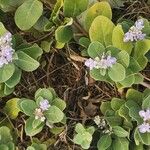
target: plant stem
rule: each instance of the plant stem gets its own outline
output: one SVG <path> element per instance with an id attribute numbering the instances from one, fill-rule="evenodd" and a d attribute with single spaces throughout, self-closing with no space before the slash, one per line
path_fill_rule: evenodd
<path id="1" fill-rule="evenodd" d="M 145 82 L 144 82 L 140 83 L 140 84 L 149 89 L 150 89 L 150 85 Z"/>

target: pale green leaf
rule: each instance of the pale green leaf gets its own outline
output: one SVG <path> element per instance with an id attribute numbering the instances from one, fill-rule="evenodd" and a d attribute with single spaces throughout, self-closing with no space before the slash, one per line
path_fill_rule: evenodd
<path id="1" fill-rule="evenodd" d="M 17 98 L 13 98 L 7 101 L 5 106 L 4 109 L 4 110 L 11 119 L 16 119 L 18 115 L 18 114 L 20 111 L 20 109 L 18 107 L 18 101 L 21 100 Z"/>
<path id="2" fill-rule="evenodd" d="M 11 63 L 9 64 L 4 65 L 1 69 L 0 67 L 0 83 L 4 82 L 11 78 L 11 77 L 13 74 L 15 70 L 15 68 L 14 64 Z"/>
<path id="3" fill-rule="evenodd" d="M 105 150 L 111 146 L 112 140 L 110 135 L 108 134 L 104 135 L 99 139 L 99 140 L 97 144 L 97 146 L 98 150 Z"/>
<path id="4" fill-rule="evenodd" d="M 43 10 L 43 6 L 42 2 L 41 2 L 37 0 L 27 0 L 16 10 L 15 17 L 15 22 L 18 27 L 22 30 L 27 30 L 31 28 L 38 20 L 42 14 Z"/>
<path id="5" fill-rule="evenodd" d="M 93 21 L 97 16 L 102 15 L 109 18 L 111 21 L 112 17 L 112 11 L 110 6 L 108 2 L 98 2 L 96 3 L 87 10 L 85 18 L 84 25 L 87 31 L 88 31 Z"/>
<path id="6" fill-rule="evenodd" d="M 130 42 L 125 42 L 123 41 L 124 35 L 124 33 L 121 25 L 118 25 L 114 28 L 112 36 L 112 40 L 113 46 L 121 50 L 123 50 L 129 53 L 130 55 L 133 47 L 133 44 Z"/>
<path id="7" fill-rule="evenodd" d="M 113 22 L 111 20 L 104 16 L 99 16 L 97 17 L 93 20 L 93 21 L 89 30 L 89 34 L 91 41 L 98 41 L 105 46 L 108 46 L 112 44 L 112 33 L 114 26 Z"/>
<path id="8" fill-rule="evenodd" d="M 63 12 L 64 10 L 64 15 L 67 17 L 75 17 L 79 15 L 84 11 L 85 11 L 88 5 L 88 0 L 70 0 L 72 1 L 68 0 L 64 0 L 64 7 L 62 8 L 64 8 Z"/>
<path id="9" fill-rule="evenodd" d="M 117 63 L 113 65 L 112 68 L 109 69 L 108 72 L 109 77 L 114 81 L 117 82 L 121 81 L 125 79 L 126 73 L 125 69 L 121 64 Z"/>
<path id="10" fill-rule="evenodd" d="M 22 51 L 18 51 L 17 54 L 18 54 L 18 58 L 15 62 L 16 65 L 23 70 L 29 72 L 36 70 L 39 66 L 39 62 L 34 59 Z"/>

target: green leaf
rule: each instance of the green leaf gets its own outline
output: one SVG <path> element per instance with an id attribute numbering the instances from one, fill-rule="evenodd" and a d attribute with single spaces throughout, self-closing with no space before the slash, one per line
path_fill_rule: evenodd
<path id="1" fill-rule="evenodd" d="M 19 106 L 22 112 L 26 113 L 25 114 L 29 116 L 33 116 L 34 114 L 34 112 L 37 107 L 36 103 L 35 102 L 35 101 L 29 99 L 23 98 L 19 101 L 18 102 Z"/>
<path id="2" fill-rule="evenodd" d="M 117 63 L 113 65 L 112 68 L 109 69 L 108 72 L 109 77 L 114 81 L 117 82 L 121 81 L 125 79 L 126 72 L 125 69 L 121 64 Z"/>
<path id="3" fill-rule="evenodd" d="M 107 46 L 106 49 L 107 52 L 110 52 L 110 55 L 114 57 L 116 57 L 120 51 L 119 49 L 111 45 L 109 46 Z"/>
<path id="4" fill-rule="evenodd" d="M 0 36 L 4 35 L 7 31 L 2 22 L 0 22 Z"/>
<path id="5" fill-rule="evenodd" d="M 134 74 L 130 74 L 129 76 L 128 74 L 124 80 L 119 82 L 122 86 L 122 88 L 129 87 L 133 86 L 131 85 L 134 84 L 135 80 L 135 75 Z"/>
<path id="6" fill-rule="evenodd" d="M 90 144 L 89 141 L 84 141 L 81 145 L 82 148 L 85 149 L 89 149 L 90 148 Z"/>
<path id="7" fill-rule="evenodd" d="M 101 15 L 106 17 L 110 19 L 111 21 L 112 17 L 112 11 L 110 6 L 108 2 L 98 2 L 96 3 L 91 7 L 87 10 L 84 23 L 85 29 L 88 31 L 93 21 L 97 16 Z"/>
<path id="8" fill-rule="evenodd" d="M 88 149 L 90 146 L 90 144 L 92 140 L 92 135 L 88 132 L 82 132 L 84 133 L 79 133 L 75 135 L 73 140 L 74 142 L 75 143 L 81 145 L 82 148 L 84 149 Z"/>
<path id="9" fill-rule="evenodd" d="M 141 142 L 145 145 L 150 145 L 150 133 L 146 132 L 147 133 L 140 133 L 139 130 L 137 132 Z"/>
<path id="10" fill-rule="evenodd" d="M 64 8 L 63 12 L 64 10 L 64 15 L 67 17 L 75 17 L 79 15 L 84 11 L 87 9 L 88 4 L 88 0 L 79 0 L 81 1 L 77 0 L 70 0 L 72 1 L 68 0 L 64 0 L 64 7 L 62 8 Z"/>
<path id="11" fill-rule="evenodd" d="M 4 85 L 4 89 L 3 90 L 4 96 L 10 95 L 14 90 L 14 86 L 13 88 L 9 88 L 5 83 Z"/>
<path id="12" fill-rule="evenodd" d="M 125 100 L 124 100 L 117 98 L 113 98 L 111 101 L 111 108 L 115 111 L 119 110 L 121 106 L 125 103 Z"/>
<path id="13" fill-rule="evenodd" d="M 50 129 L 50 132 L 56 135 L 60 134 L 64 131 L 64 127 L 54 127 Z"/>
<path id="14" fill-rule="evenodd" d="M 55 32 L 55 36 L 56 40 L 60 43 L 66 43 L 70 41 L 72 39 L 73 35 L 72 27 L 70 26 L 59 26 Z"/>
<path id="15" fill-rule="evenodd" d="M 121 25 L 118 25 L 114 28 L 112 36 L 112 40 L 113 46 L 121 50 L 123 50 L 127 52 L 129 53 L 127 54 L 131 54 L 131 53 L 133 46 L 134 45 L 130 42 L 125 42 L 123 41 L 124 35 L 124 33 Z"/>
<path id="16" fill-rule="evenodd" d="M 122 127 L 127 130 L 129 131 L 133 129 L 133 125 L 131 119 L 128 121 L 124 120 L 123 123 Z M 128 136 L 128 138 L 129 138 L 129 137 Z"/>
<path id="17" fill-rule="evenodd" d="M 36 119 L 34 117 L 30 117 L 30 118 L 26 120 L 25 127 L 25 131 L 26 135 L 31 136 L 33 136 L 37 134 L 42 131 L 44 124 L 42 121 L 41 124 L 35 128 L 33 128 L 32 123 L 33 125 L 33 121 Z"/>
<path id="18" fill-rule="evenodd" d="M 113 126 L 112 130 L 115 135 L 119 137 L 128 137 L 129 135 L 129 133 L 121 127 L 119 126 Z"/>
<path id="19" fill-rule="evenodd" d="M 150 34 L 150 24 L 148 20 L 144 18 L 142 18 L 144 21 L 144 29 L 143 27 L 142 31 L 144 34 L 145 32 L 148 37 Z M 148 0 L 148 1 L 149 1 L 150 0 Z M 148 2 L 147 1 L 147 3 L 148 3 Z"/>
<path id="20" fill-rule="evenodd" d="M 88 47 L 90 44 L 90 39 L 86 37 L 81 37 L 79 40 L 79 44 L 84 47 L 87 48 L 88 48 Z"/>
<path id="21" fill-rule="evenodd" d="M 113 150 L 129 150 L 129 142 L 126 138 L 122 138 L 118 137 L 120 138 L 117 137 L 113 142 Z"/>
<path id="22" fill-rule="evenodd" d="M 34 128 L 38 128 L 38 126 L 40 126 L 42 122 L 40 119 L 34 119 L 31 125 L 33 129 Z"/>
<path id="23" fill-rule="evenodd" d="M 42 97 L 43 99 L 47 99 L 50 103 L 51 104 L 53 100 L 54 97 L 52 91 L 50 89 L 40 88 L 36 91 L 35 96 L 36 101 L 38 98 L 38 97 Z M 38 105 L 40 104 L 38 103 L 37 103 Z"/>
<path id="24" fill-rule="evenodd" d="M 91 134 L 91 135 L 94 134 L 95 130 L 96 129 L 92 126 L 89 127 L 85 130 Z"/>
<path id="25" fill-rule="evenodd" d="M 16 11 L 14 10 L 26 0 L 14 0 L 16 1 L 12 0 L 0 0 L 0 9 L 5 12 Z"/>
<path id="26" fill-rule="evenodd" d="M 104 135 L 99 139 L 99 140 L 97 144 L 97 146 L 98 150 L 106 150 L 111 146 L 112 140 L 110 135 L 108 134 Z"/>
<path id="27" fill-rule="evenodd" d="M 139 73 L 138 73 L 134 75 L 135 79 L 134 84 L 139 84 L 143 82 L 144 81 L 144 77 Z"/>
<path id="28" fill-rule="evenodd" d="M 117 61 L 125 67 L 127 68 L 129 66 L 130 58 L 129 54 L 125 51 L 120 51 L 122 52 L 119 52 L 117 57 Z"/>
<path id="29" fill-rule="evenodd" d="M 103 115 L 105 115 L 105 114 L 107 110 L 111 110 L 112 108 L 111 107 L 111 103 L 107 101 L 106 102 L 102 102 L 100 106 L 100 109 Z"/>
<path id="30" fill-rule="evenodd" d="M 64 0 L 57 0 L 55 5 L 52 11 L 50 19 L 51 20 L 55 19 L 54 18 L 58 17 L 60 10 L 62 7 L 64 2 L 62 1 Z"/>
<path id="31" fill-rule="evenodd" d="M 92 23 L 90 28 L 89 30 L 89 34 L 91 41 L 98 41 L 105 46 L 108 46 L 112 44 L 112 33 L 114 26 L 114 25 L 111 20 L 110 21 L 107 17 L 101 16 L 97 16 L 99 17 L 96 17 Z"/>
<path id="32" fill-rule="evenodd" d="M 65 43 L 63 43 L 56 41 L 56 43 L 55 47 L 58 49 L 62 49 L 65 45 Z"/>
<path id="33" fill-rule="evenodd" d="M 61 122 L 62 118 L 63 120 L 64 114 L 59 108 L 55 106 L 51 106 L 48 110 L 44 112 L 46 119 L 47 117 L 48 122 L 52 123 L 56 123 Z"/>
<path id="34" fill-rule="evenodd" d="M 44 32 L 45 30 L 45 26 L 48 26 L 46 25 L 50 23 L 49 22 L 48 18 L 44 17 L 46 16 L 41 16 L 38 20 L 34 25 L 33 28 L 40 32 Z"/>
<path id="35" fill-rule="evenodd" d="M 5 96 L 11 94 L 14 90 L 14 86 L 13 88 L 9 88 L 5 83 L 4 88 L 4 94 Z"/>
<path id="36" fill-rule="evenodd" d="M 106 121 L 108 122 L 109 126 L 113 127 L 114 126 L 121 126 L 122 124 L 122 118 L 118 116 L 108 116 L 110 117 L 105 117 Z"/>
<path id="37" fill-rule="evenodd" d="M 25 71 L 30 72 L 36 70 L 39 66 L 39 62 L 35 60 L 31 57 L 25 53 L 21 51 L 19 51 L 17 52 L 18 56 L 18 60 L 15 61 L 15 64 L 20 68 Z"/>
<path id="38" fill-rule="evenodd" d="M 66 104 L 65 101 L 59 98 L 55 98 L 53 101 L 52 105 L 54 105 L 60 109 L 62 111 L 66 108 Z"/>
<path id="39" fill-rule="evenodd" d="M 146 56 L 142 56 L 140 57 L 139 57 L 137 61 L 138 63 L 142 69 L 142 70 L 146 67 L 148 63 L 148 58 L 147 60 Z"/>
<path id="40" fill-rule="evenodd" d="M 134 73 L 137 73 L 142 70 L 142 68 L 137 61 L 138 60 L 136 60 L 132 57 L 130 57 L 130 63 L 128 68 Z"/>
<path id="41" fill-rule="evenodd" d="M 7 81 L 13 74 L 15 70 L 15 68 L 14 64 L 10 63 L 12 64 L 8 64 L 4 65 L 1 69 L 0 67 L 0 83 Z"/>
<path id="42" fill-rule="evenodd" d="M 13 98 L 7 101 L 5 106 L 4 109 L 4 110 L 11 119 L 16 119 L 18 115 L 18 114 L 20 111 L 20 109 L 18 107 L 18 101 L 21 100 L 17 98 Z"/>
<path id="43" fill-rule="evenodd" d="M 20 81 L 22 72 L 21 71 L 19 68 L 15 67 L 15 72 L 13 74 L 5 83 L 9 88 L 12 88 L 16 86 Z"/>
<path id="44" fill-rule="evenodd" d="M 36 60 L 42 55 L 43 51 L 42 50 L 37 44 L 33 44 L 33 45 L 26 48 L 20 49 L 19 50 L 25 53 L 31 57 Z"/>
<path id="45" fill-rule="evenodd" d="M 105 47 L 99 42 L 95 41 L 91 43 L 88 48 L 88 53 L 90 57 L 94 58 L 99 57 L 100 59 L 102 55 L 105 51 Z"/>
<path id="46" fill-rule="evenodd" d="M 145 40 L 137 41 L 135 45 L 134 53 L 134 57 L 137 61 L 142 69 L 144 69 L 146 66 L 148 62 L 147 57 L 146 59 L 145 55 L 150 49 L 150 40 L 146 39 Z"/>
<path id="47" fill-rule="evenodd" d="M 40 47 L 41 45 L 41 47 L 43 50 L 44 51 L 47 53 L 51 52 L 52 50 L 51 51 L 51 46 L 53 42 L 54 41 L 42 41 Z"/>
<path id="48" fill-rule="evenodd" d="M 144 99 L 150 95 L 150 89 L 146 88 L 143 93 Z"/>
<path id="49" fill-rule="evenodd" d="M 141 142 L 139 131 L 138 127 L 136 127 L 134 131 L 134 140 L 136 145 L 139 145 Z"/>
<path id="50" fill-rule="evenodd" d="M 101 81 L 107 81 L 107 77 L 102 75 L 101 74 L 100 69 L 94 69 L 90 70 L 90 76 L 96 80 Z M 108 81 L 109 81 L 109 80 L 108 79 Z"/>
<path id="51" fill-rule="evenodd" d="M 129 89 L 126 94 L 126 99 L 129 100 L 133 100 L 134 101 L 140 105 L 142 104 L 143 98 L 143 93 L 142 93 L 138 91 L 133 89 Z"/>
<path id="52" fill-rule="evenodd" d="M 132 145 L 134 146 L 133 150 L 144 150 L 143 144 L 138 144 L 140 145 Z"/>
<path id="53" fill-rule="evenodd" d="M 141 40 L 136 42 L 134 52 L 134 57 L 137 61 L 138 59 L 139 58 L 147 53 L 150 49 L 150 40 L 148 39 L 144 39 L 146 40 Z"/>
<path id="54" fill-rule="evenodd" d="M 109 116 L 107 117 L 111 116 L 110 117 L 115 115 L 115 111 L 111 109 L 109 109 L 105 112 L 105 116 Z"/>
<path id="55" fill-rule="evenodd" d="M 146 109 L 150 108 L 150 95 L 144 99 L 142 105 L 142 109 Z"/>
<path id="56" fill-rule="evenodd" d="M 77 123 L 75 129 L 76 132 L 79 133 L 84 133 L 86 131 L 82 124 L 81 123 Z"/>
<path id="57" fill-rule="evenodd" d="M 129 111 L 127 107 L 125 105 L 125 104 L 121 106 L 118 112 L 119 116 L 123 117 L 126 121 L 130 121 L 131 119 L 131 117 L 129 115 Z"/>
<path id="58" fill-rule="evenodd" d="M 10 129 L 8 127 L 4 126 L 0 127 L 0 138 L 1 136 L 0 140 L 0 144 L 6 144 L 11 141 L 12 141 L 12 137 L 10 133 Z"/>
<path id="59" fill-rule="evenodd" d="M 7 145 L 9 149 L 10 150 L 15 150 L 16 147 L 15 146 L 13 142 L 8 142 Z"/>
<path id="60" fill-rule="evenodd" d="M 27 147 L 27 150 L 35 150 L 35 148 L 31 146 Z"/>
<path id="61" fill-rule="evenodd" d="M 27 30 L 31 28 L 38 20 L 42 14 L 43 10 L 43 6 L 42 2 L 41 2 L 37 0 L 27 0 L 16 10 L 15 17 L 15 22 L 18 27 L 22 30 Z"/>
<path id="62" fill-rule="evenodd" d="M 128 100 L 130 101 L 127 101 L 125 105 L 126 105 L 126 106 L 129 110 L 129 116 L 133 118 L 132 119 L 133 121 L 137 121 L 139 124 L 142 123 L 142 119 L 139 115 L 139 112 L 141 109 L 137 103 L 132 100 Z"/>
<path id="63" fill-rule="evenodd" d="M 1 144 L 0 146 L 0 150 L 9 150 L 9 149 L 7 145 Z"/>

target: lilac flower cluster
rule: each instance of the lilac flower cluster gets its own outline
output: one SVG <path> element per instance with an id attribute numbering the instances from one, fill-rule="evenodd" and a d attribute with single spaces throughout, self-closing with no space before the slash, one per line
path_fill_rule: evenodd
<path id="1" fill-rule="evenodd" d="M 90 58 L 85 61 L 85 65 L 91 69 L 89 70 L 95 69 L 93 68 L 98 69 L 106 69 L 113 66 L 116 62 L 118 60 L 114 57 L 109 56 L 111 55 L 107 56 L 106 56 L 103 54 L 100 60 L 100 58 L 99 57 L 94 58 L 96 59 L 92 59 Z"/>
<path id="2" fill-rule="evenodd" d="M 48 100 L 45 99 L 41 101 L 39 105 L 41 106 L 38 108 L 36 108 L 34 115 L 35 113 L 35 119 L 40 119 L 42 122 L 45 121 L 46 118 L 45 117 L 43 113 L 44 111 L 48 110 L 48 108 L 52 105 L 50 105 Z"/>
<path id="3" fill-rule="evenodd" d="M 140 117 L 143 118 L 143 124 L 142 124 L 138 127 L 140 132 L 143 133 L 149 132 L 150 134 L 150 123 L 149 125 L 150 117 L 150 109 L 146 109 L 148 110 L 141 110 L 139 113 Z"/>
<path id="4" fill-rule="evenodd" d="M 12 62 L 14 51 L 14 49 L 12 47 L 12 41 L 11 43 L 12 39 L 12 34 L 10 32 L 6 32 L 3 36 L 0 37 L 0 67 L 1 69 L 4 65 L 9 63 Z"/>
<path id="5" fill-rule="evenodd" d="M 143 40 L 145 38 L 146 34 L 142 33 L 142 29 L 144 28 L 144 23 L 143 19 L 140 19 L 136 21 L 134 25 L 134 26 L 131 27 L 127 33 L 126 32 L 123 40 L 125 42 L 129 42 L 129 41 L 133 42 L 134 41 Z"/>

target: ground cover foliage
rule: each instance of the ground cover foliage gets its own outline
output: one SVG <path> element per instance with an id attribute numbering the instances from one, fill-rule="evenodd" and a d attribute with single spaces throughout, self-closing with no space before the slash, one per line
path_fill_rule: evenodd
<path id="1" fill-rule="evenodd" d="M 149 63 L 150 59 L 150 0 L 144 0 L 80 0 L 0 0 L 0 150 L 79 150 L 83 149 L 96 150 L 146 150 L 150 149 L 150 67 Z"/>

